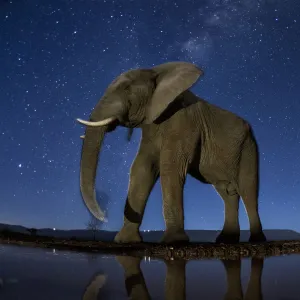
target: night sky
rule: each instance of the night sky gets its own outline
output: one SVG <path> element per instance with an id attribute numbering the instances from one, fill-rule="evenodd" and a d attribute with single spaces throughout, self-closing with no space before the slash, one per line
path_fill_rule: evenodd
<path id="1" fill-rule="evenodd" d="M 209 102 L 236 113 L 252 124 L 260 149 L 261 166 L 260 213 L 264 228 L 286 228 L 300 231 L 300 6 L 299 0 L 228 0 L 186 1 L 138 0 L 134 1 L 30 0 L 1 0 L 0 5 L 0 182 L 1 189 L 0 223 L 18 224 L 28 226 L 67 229 L 84 228 L 90 216 L 81 198 L 79 187 L 79 169 L 82 141 L 79 136 L 84 134 L 84 127 L 76 122 L 76 118 L 86 119 L 110 82 L 122 72 L 132 68 L 149 67 L 169 61 L 183 60 L 195 63 L 203 69 L 205 74 L 193 87 L 192 91 Z M 141 133 L 137 128 L 130 143 L 126 141 L 126 129 L 120 128 L 106 136 L 101 154 L 96 184 L 98 193 L 104 195 L 108 219 L 102 229 L 119 230 L 123 220 L 123 211 L 127 192 L 130 167 L 138 149 Z M 223 224 L 223 202 L 211 185 L 203 185 L 188 176 L 185 188 L 185 225 L 187 229 L 220 229 Z M 149 198 L 141 230 L 164 229 L 160 183 L 158 182 Z M 248 221 L 241 201 L 240 210 L 241 229 L 248 229 Z"/>

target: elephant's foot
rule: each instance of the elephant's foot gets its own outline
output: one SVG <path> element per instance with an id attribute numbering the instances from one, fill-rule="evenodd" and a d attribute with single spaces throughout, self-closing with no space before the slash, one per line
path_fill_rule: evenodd
<path id="1" fill-rule="evenodd" d="M 163 236 L 160 242 L 163 243 L 169 244 L 178 243 L 187 243 L 189 242 L 189 238 L 185 231 L 184 230 L 172 231 L 167 231 L 169 230 L 165 231 Z"/>
<path id="2" fill-rule="evenodd" d="M 142 238 L 141 237 L 138 229 L 136 228 L 131 228 L 128 226 L 123 226 L 123 227 L 116 235 L 114 239 L 114 242 L 119 243 L 137 243 L 142 242 Z"/>
<path id="3" fill-rule="evenodd" d="M 257 233 L 251 233 L 249 240 L 250 243 L 256 243 L 263 242 L 267 241 L 265 234 L 261 231 Z"/>
<path id="4" fill-rule="evenodd" d="M 240 234 L 239 231 L 232 231 L 230 232 L 222 230 L 220 234 L 218 235 L 216 239 L 216 243 L 220 243 L 229 244 L 238 243 L 240 238 Z"/>

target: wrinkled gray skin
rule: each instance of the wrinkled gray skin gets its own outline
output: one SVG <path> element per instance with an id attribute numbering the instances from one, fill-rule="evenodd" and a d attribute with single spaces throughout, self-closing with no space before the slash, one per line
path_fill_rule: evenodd
<path id="1" fill-rule="evenodd" d="M 163 211 L 166 229 L 161 242 L 169 243 L 189 241 L 184 229 L 183 189 L 187 173 L 202 182 L 212 184 L 224 201 L 225 209 L 225 218 L 223 230 L 217 238 L 217 242 L 238 242 L 240 233 L 238 214 L 240 196 L 242 197 L 249 218 L 251 235 L 249 241 L 256 242 L 265 241 L 258 210 L 258 156 L 257 145 L 250 126 L 246 121 L 232 113 L 209 103 L 193 94 L 189 89 L 203 73 L 196 65 L 183 62 L 170 62 L 148 69 L 131 70 L 120 75 L 109 86 L 91 114 L 89 122 L 78 119 L 82 124 L 87 125 L 83 142 L 80 175 L 80 183 L 83 200 L 90 211 L 97 219 L 104 220 L 104 215 L 96 200 L 95 193 L 95 180 L 99 152 L 106 133 L 112 131 L 119 125 L 129 128 L 140 127 L 142 131 L 142 137 L 137 155 L 131 167 L 129 188 L 124 213 L 124 225 L 115 238 L 115 242 L 128 243 L 141 241 L 139 231 L 148 197 L 156 181 L 160 177 L 163 199 Z"/>
<path id="2" fill-rule="evenodd" d="M 264 262 L 264 259 L 252 258 L 251 263 L 250 279 L 249 280 L 245 295 L 243 295 L 241 280 L 241 259 L 233 260 L 222 260 L 226 272 L 227 290 L 224 296 L 224 300 L 240 299 L 251 300 L 263 300 L 261 280 Z M 141 259 L 136 257 L 124 256 L 117 256 L 117 260 L 123 267 L 125 275 L 125 282 L 128 298 L 139 300 L 146 300 L 151 299 L 140 265 Z M 165 260 L 166 268 L 167 266 L 165 285 L 165 295 L 164 299 L 169 300 L 177 299 L 182 300 L 186 299 L 186 260 L 172 260 L 174 261 Z M 214 286 L 218 286 L 218 282 L 216 282 Z"/>

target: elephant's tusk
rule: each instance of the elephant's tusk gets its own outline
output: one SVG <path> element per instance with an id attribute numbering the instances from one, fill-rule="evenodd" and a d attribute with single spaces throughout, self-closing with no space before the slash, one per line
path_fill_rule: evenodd
<path id="1" fill-rule="evenodd" d="M 112 117 L 105 119 L 105 120 L 93 122 L 89 121 L 85 121 L 81 119 L 77 118 L 77 121 L 82 124 L 89 126 L 95 127 L 107 125 L 114 121 L 117 118 L 113 117 Z"/>
<path id="2" fill-rule="evenodd" d="M 80 138 L 83 139 L 85 138 L 85 135 L 81 135 Z"/>

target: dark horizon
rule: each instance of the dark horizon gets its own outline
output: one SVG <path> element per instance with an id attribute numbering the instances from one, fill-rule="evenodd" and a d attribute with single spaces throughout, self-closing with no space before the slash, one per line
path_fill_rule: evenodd
<path id="1" fill-rule="evenodd" d="M 33 228 L 42 231 L 40 230 L 60 231 L 91 231 L 91 229 L 86 228 L 66 229 L 65 229 L 46 227 L 39 228 L 35 227 L 27 227 L 23 225 L 18 224 L 14 224 L 0 223 L 0 231 L 7 227 L 4 226 L 21 227 L 22 227 L 26 229 L 30 229 Z M 218 232 L 222 230 L 220 229 L 184 229 L 188 232 L 198 231 L 201 232 L 201 231 L 206 232 Z M 271 228 L 267 229 L 264 229 L 264 231 L 288 231 L 300 234 L 298 231 L 287 228 L 279 228 L 281 229 L 275 228 Z M 164 231 L 164 229 L 161 229 L 157 230 L 141 230 L 141 233 L 162 232 Z M 111 232 L 114 233 L 118 232 L 118 230 L 110 230 L 104 229 L 100 227 L 97 231 Z M 248 229 L 241 229 L 241 232 L 250 232 L 250 230 Z"/>

